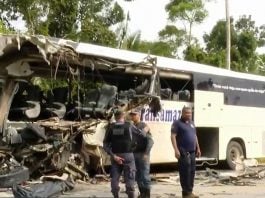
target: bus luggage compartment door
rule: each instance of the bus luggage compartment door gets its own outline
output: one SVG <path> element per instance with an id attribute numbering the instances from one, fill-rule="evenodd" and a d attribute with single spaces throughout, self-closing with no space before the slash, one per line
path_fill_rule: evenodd
<path id="1" fill-rule="evenodd" d="M 199 126 L 210 127 L 217 127 L 221 125 L 222 119 L 224 100 L 224 94 L 220 92 L 216 92 L 204 91 L 195 90 L 194 101 L 194 120 L 195 124 L 198 128 Z"/>

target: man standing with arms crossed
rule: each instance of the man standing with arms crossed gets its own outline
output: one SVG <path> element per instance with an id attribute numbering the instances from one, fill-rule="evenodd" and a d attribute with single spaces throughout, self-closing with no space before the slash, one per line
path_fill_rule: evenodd
<path id="1" fill-rule="evenodd" d="M 135 127 L 140 130 L 144 133 L 145 138 L 142 138 L 142 134 L 138 135 L 135 133 L 133 134 L 135 146 L 134 151 L 134 155 L 136 167 L 136 179 L 140 193 L 140 194 L 139 198 L 150 198 L 151 183 L 150 172 L 150 152 L 152 147 L 154 143 L 151 135 L 150 130 L 146 123 L 142 122 L 141 119 L 141 112 L 138 108 L 138 110 L 134 110 L 130 113 L 131 119 L 132 120 Z"/>
<path id="2" fill-rule="evenodd" d="M 173 148 L 175 152 L 175 156 L 178 160 L 179 170 L 180 182 L 182 189 L 182 198 L 198 198 L 199 196 L 192 194 L 194 184 L 194 180 L 196 167 L 195 156 L 200 157 L 201 153 L 196 132 L 195 126 L 192 120 L 192 111 L 190 107 L 183 107 L 182 114 L 180 119 L 173 122 L 171 129 L 171 140 Z"/>

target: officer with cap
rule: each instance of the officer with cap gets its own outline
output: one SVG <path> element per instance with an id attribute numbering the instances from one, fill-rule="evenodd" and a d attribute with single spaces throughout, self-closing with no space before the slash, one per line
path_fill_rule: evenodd
<path id="1" fill-rule="evenodd" d="M 146 123 L 141 121 L 141 111 L 140 109 L 136 109 L 130 112 L 131 121 L 132 120 L 135 127 L 143 132 L 144 132 L 145 138 L 143 138 L 139 135 L 136 134 L 138 133 L 133 133 L 134 141 L 135 142 L 134 155 L 136 167 L 136 179 L 140 193 L 140 194 L 139 198 L 150 198 L 151 181 L 150 176 L 150 151 L 154 143 L 151 135 L 150 130 Z"/>
<path id="2" fill-rule="evenodd" d="M 126 188 L 126 192 L 129 198 L 133 198 L 135 197 L 134 193 L 135 189 L 134 190 L 135 178 L 135 172 L 136 170 L 134 157 L 132 149 L 132 143 L 133 145 L 132 136 L 132 124 L 125 121 L 125 113 L 121 110 L 117 110 L 114 115 L 116 122 L 110 124 L 109 128 L 106 132 L 105 137 L 103 143 L 103 147 L 106 152 L 111 156 L 111 191 L 114 197 L 115 198 L 119 198 L 119 189 L 120 191 L 119 182 L 120 177 L 123 171 L 124 172 L 124 176 Z"/>

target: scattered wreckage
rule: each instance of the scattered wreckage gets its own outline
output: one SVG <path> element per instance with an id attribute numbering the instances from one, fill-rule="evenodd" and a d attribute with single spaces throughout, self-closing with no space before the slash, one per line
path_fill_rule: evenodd
<path id="1" fill-rule="evenodd" d="M 237 170 L 220 169 L 220 166 L 216 169 L 211 168 L 207 167 L 204 170 L 200 169 L 196 171 L 195 182 L 197 186 L 222 186 L 226 185 L 235 186 L 254 186 L 261 182 L 265 177 L 265 168 L 264 164 L 258 164 L 257 159 L 246 159 L 241 162 L 237 164 Z M 152 180 L 158 182 L 163 182 L 169 184 L 175 184 L 173 185 L 179 184 L 178 179 L 179 181 L 179 174 L 174 172 L 175 173 L 163 173 L 152 175 Z"/>
<path id="2" fill-rule="evenodd" d="M 148 56 L 143 58 L 143 62 L 128 62 L 123 56 L 119 60 L 108 57 L 98 57 L 93 45 L 78 43 L 67 40 L 37 36 L 8 35 L 0 37 L 0 86 L 1 90 L 0 105 L 0 133 L 1 137 L 0 152 L 0 187 L 9 187 L 16 183 L 20 183 L 31 178 L 37 178 L 44 175 L 61 175 L 66 173 L 75 179 L 86 180 L 101 168 L 104 174 L 103 165 L 108 161 L 102 147 L 102 142 L 107 124 L 111 121 L 113 113 L 118 107 L 128 111 L 139 106 L 148 105 L 155 115 L 161 108 L 159 99 L 156 95 L 157 72 L 155 59 Z M 129 68 L 132 72 L 140 67 L 147 67 L 150 71 L 143 80 L 128 78 L 126 83 L 118 80 L 119 73 L 123 73 Z M 49 83 L 53 85 L 46 90 L 37 82 L 42 82 L 44 77 L 44 87 Z M 60 86 L 56 85 L 56 80 L 65 82 Z M 117 81 L 122 89 L 118 90 Z"/>
<path id="3" fill-rule="evenodd" d="M 208 168 L 206 168 L 206 170 L 204 174 L 199 175 L 197 179 L 200 180 L 200 179 L 205 181 L 201 182 L 200 181 L 200 185 L 210 184 L 211 185 L 225 185 L 246 186 L 251 186 L 255 185 L 257 181 L 265 178 L 265 168 L 260 166 L 258 167 L 248 167 L 247 169 L 238 171 L 221 171 Z"/>

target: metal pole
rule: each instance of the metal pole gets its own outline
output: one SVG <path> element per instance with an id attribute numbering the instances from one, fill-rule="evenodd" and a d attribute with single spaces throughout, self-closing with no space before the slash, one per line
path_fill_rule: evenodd
<path id="1" fill-rule="evenodd" d="M 230 70 L 230 66 L 231 58 L 230 54 L 231 48 L 231 40 L 230 23 L 229 6 L 229 5 L 228 1 L 230 0 L 225 0 L 226 14 L 226 38 L 227 36 L 226 41 L 226 66 L 228 70 Z"/>

